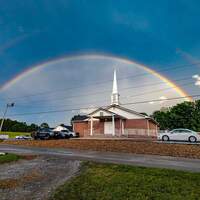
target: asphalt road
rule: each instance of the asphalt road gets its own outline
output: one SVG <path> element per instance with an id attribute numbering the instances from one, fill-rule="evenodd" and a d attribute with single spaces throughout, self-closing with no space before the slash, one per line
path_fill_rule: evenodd
<path id="1" fill-rule="evenodd" d="M 154 142 L 158 143 L 171 144 L 181 144 L 194 145 L 200 145 L 200 142 L 190 143 L 192 142 L 184 141 L 165 141 L 159 140 Z"/>
<path id="2" fill-rule="evenodd" d="M 151 155 L 145 155 L 121 153 L 108 152 L 84 151 L 68 149 L 57 149 L 49 148 L 29 147 L 25 147 L 13 145 L 8 145 L 0 144 L 0 151 L 13 153 L 24 154 L 50 155 L 51 156 L 64 156 L 70 159 L 79 160 L 85 160 L 109 163 L 123 164 L 127 164 L 137 166 L 164 168 L 180 170 L 196 172 L 200 172 L 200 159 L 192 159 L 176 157 L 163 156 Z"/>

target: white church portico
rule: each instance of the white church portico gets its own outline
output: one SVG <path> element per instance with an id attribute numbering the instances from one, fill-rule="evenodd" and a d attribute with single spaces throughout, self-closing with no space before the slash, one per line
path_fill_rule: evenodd
<path id="1" fill-rule="evenodd" d="M 92 112 L 88 114 L 88 118 L 82 121 L 77 121 L 79 122 L 73 121 L 74 131 L 77 131 L 81 137 L 121 137 L 125 136 L 130 137 L 139 136 L 156 137 L 158 129 L 158 124 L 151 118 L 134 111 L 121 106 L 119 98 L 120 96 L 118 89 L 116 70 L 114 72 L 112 92 L 111 95 L 111 102 L 110 106 L 105 107 L 101 107 Z"/>
<path id="2" fill-rule="evenodd" d="M 99 109 L 90 114 L 89 120 L 90 128 L 90 136 L 97 135 L 102 133 L 106 135 L 107 136 L 118 136 L 123 134 L 124 132 L 124 121 L 126 118 L 110 111 L 106 110 L 102 108 L 99 108 Z"/>

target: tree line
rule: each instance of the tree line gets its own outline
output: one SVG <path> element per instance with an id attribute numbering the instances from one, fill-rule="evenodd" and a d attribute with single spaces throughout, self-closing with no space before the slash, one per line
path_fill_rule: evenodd
<path id="1" fill-rule="evenodd" d="M 6 131 L 13 132 L 31 132 L 36 131 L 39 127 L 43 127 L 45 128 L 50 126 L 46 123 L 43 123 L 39 126 L 33 123 L 29 125 L 25 122 L 20 122 L 16 120 L 6 119 L 5 120 L 3 126 L 2 132 L 3 131 L 8 132 Z M 2 118 L 1 120 L 0 118 L 0 124 L 1 122 Z"/>
<path id="2" fill-rule="evenodd" d="M 159 123 L 161 131 L 162 130 L 171 130 L 177 128 L 185 128 L 190 129 L 195 131 L 200 132 L 200 100 L 197 100 L 193 102 L 184 102 L 176 105 L 172 107 L 166 108 L 162 108 L 161 110 L 157 111 L 154 112 L 151 117 L 157 121 Z"/>

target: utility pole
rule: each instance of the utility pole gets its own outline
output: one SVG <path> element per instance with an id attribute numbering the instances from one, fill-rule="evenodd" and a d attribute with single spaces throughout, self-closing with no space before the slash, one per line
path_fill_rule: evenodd
<path id="1" fill-rule="evenodd" d="M 0 134 L 2 131 L 3 125 L 7 112 L 9 107 L 14 107 L 14 103 L 8 103 L 6 106 L 6 108 L 3 115 L 1 122 L 0 129 Z"/>

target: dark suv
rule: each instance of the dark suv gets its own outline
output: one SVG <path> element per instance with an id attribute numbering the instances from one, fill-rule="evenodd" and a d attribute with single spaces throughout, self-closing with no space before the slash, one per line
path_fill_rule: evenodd
<path id="1" fill-rule="evenodd" d="M 49 128 L 40 128 L 39 130 L 34 133 L 33 134 L 34 139 L 49 139 L 54 137 L 54 132 Z"/>

